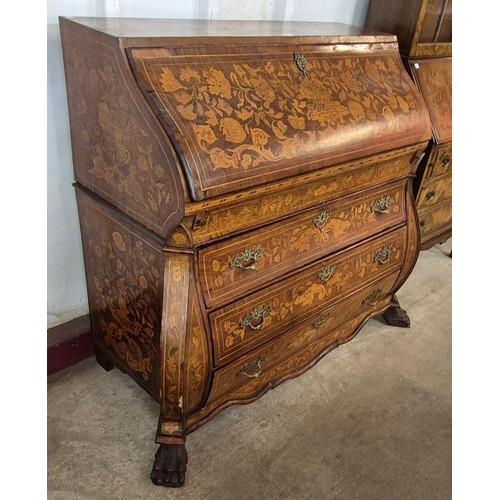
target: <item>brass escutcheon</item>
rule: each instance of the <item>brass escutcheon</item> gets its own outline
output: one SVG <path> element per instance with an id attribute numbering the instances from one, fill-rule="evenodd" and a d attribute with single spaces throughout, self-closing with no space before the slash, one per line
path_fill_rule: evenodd
<path id="1" fill-rule="evenodd" d="M 386 197 L 382 197 L 376 200 L 371 207 L 371 211 L 374 213 L 388 213 L 390 207 L 393 202 L 391 198 L 388 196 Z"/>
<path id="2" fill-rule="evenodd" d="M 378 289 L 374 290 L 370 295 L 363 300 L 363 303 L 373 306 L 377 305 L 378 301 L 379 300 L 375 300 L 381 295 L 382 291 L 379 287 Z"/>
<path id="3" fill-rule="evenodd" d="M 313 224 L 321 230 L 326 224 L 330 218 L 331 214 L 331 212 L 323 211 L 312 220 Z"/>
<path id="4" fill-rule="evenodd" d="M 322 324 L 326 322 L 329 316 L 327 315 L 322 315 L 324 316 L 320 316 L 312 325 L 314 329 L 318 329 Z"/>
<path id="5" fill-rule="evenodd" d="M 322 281 L 326 283 L 328 282 L 332 275 L 335 270 L 335 265 L 330 265 L 332 266 L 327 266 L 320 270 L 317 274 L 318 278 Z"/>
<path id="6" fill-rule="evenodd" d="M 256 270 L 257 263 L 259 258 L 263 255 L 263 250 L 258 247 L 251 249 L 246 249 L 238 255 L 233 258 L 230 264 L 231 269 L 240 268 L 246 270 Z"/>
<path id="7" fill-rule="evenodd" d="M 394 248 L 390 246 L 387 245 L 382 247 L 382 248 L 378 250 L 374 257 L 374 261 L 375 263 L 386 264 L 390 259 L 390 255 L 394 252 Z"/>
<path id="8" fill-rule="evenodd" d="M 262 371 L 262 365 L 265 361 L 265 356 L 260 356 L 243 367 L 237 374 L 237 376 L 246 376 L 250 378 L 255 378 L 259 377 Z M 257 367 L 257 371 L 254 373 L 247 373 L 253 370 Z"/>
<path id="9" fill-rule="evenodd" d="M 295 52 L 294 55 L 294 60 L 298 68 L 305 77 L 308 77 L 309 75 L 307 68 L 307 62 L 302 52 Z"/>
<path id="10" fill-rule="evenodd" d="M 260 330 L 264 323 L 264 318 L 269 315 L 272 310 L 270 306 L 264 306 L 260 308 L 255 307 L 252 312 L 246 315 L 240 323 L 240 327 L 243 328 L 249 327 L 254 330 Z"/>

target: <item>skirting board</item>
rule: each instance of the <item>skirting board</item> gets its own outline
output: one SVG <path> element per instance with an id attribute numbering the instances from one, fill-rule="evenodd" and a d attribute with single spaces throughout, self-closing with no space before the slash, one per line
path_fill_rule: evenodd
<path id="1" fill-rule="evenodd" d="M 91 335 L 90 316 L 87 314 L 47 330 L 48 339 L 47 344 L 47 375 L 51 375 L 78 362 L 90 357 L 94 354 L 94 348 Z"/>

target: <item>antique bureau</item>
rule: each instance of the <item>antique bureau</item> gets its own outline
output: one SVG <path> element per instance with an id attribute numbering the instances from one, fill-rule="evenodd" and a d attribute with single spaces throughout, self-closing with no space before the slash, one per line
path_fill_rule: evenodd
<path id="1" fill-rule="evenodd" d="M 452 0 L 407 0 L 403 2 L 396 0 L 371 0 L 366 19 L 366 27 L 397 35 L 404 64 L 422 94 L 430 116 L 432 127 L 432 140 L 416 173 L 414 188 L 421 235 L 421 249 L 426 249 L 449 238 L 452 231 Z"/>
<path id="2" fill-rule="evenodd" d="M 430 120 L 420 95 L 402 65 L 395 37 L 339 24 L 82 18 L 60 20 L 67 87 L 75 179 L 96 358 L 107 370 L 117 365 L 159 402 L 158 447 L 151 476 L 156 485 L 183 486 L 187 460 L 185 437 L 230 405 L 250 403 L 281 382 L 302 374 L 330 350 L 351 339 L 369 318 L 381 314 L 390 325 L 409 326 L 409 319 L 394 295 L 411 273 L 420 247 L 411 181 L 431 136 Z"/>

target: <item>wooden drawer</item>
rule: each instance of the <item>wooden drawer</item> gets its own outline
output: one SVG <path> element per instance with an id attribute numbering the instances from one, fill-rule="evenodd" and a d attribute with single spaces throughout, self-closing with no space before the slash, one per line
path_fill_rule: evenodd
<path id="1" fill-rule="evenodd" d="M 316 317 L 297 325 L 285 335 L 273 340 L 236 361 L 225 366 L 215 372 L 211 392 L 206 406 L 215 407 L 229 400 L 246 399 L 254 396 L 263 390 L 272 380 L 293 367 L 297 353 L 301 356 L 305 354 L 305 360 L 310 362 L 315 358 L 308 352 L 310 346 L 336 328 L 358 316 L 362 313 L 367 313 L 383 301 L 392 288 L 400 273 L 396 272 L 357 292 L 353 295 L 328 309 L 318 313 Z M 345 341 L 354 333 L 355 325 L 347 329 L 339 328 L 338 335 L 335 339 L 340 343 Z"/>
<path id="2" fill-rule="evenodd" d="M 364 159 L 360 162 L 353 162 L 330 167 L 288 180 L 245 191 L 233 195 L 187 205 L 186 212 L 195 219 L 185 220 L 185 227 L 192 227 L 191 238 L 193 244 L 198 245 L 229 235 L 234 232 L 252 229 L 285 217 L 291 216 L 302 211 L 356 192 L 374 187 L 410 175 L 414 159 L 425 145 L 421 144 Z M 170 246 L 181 246 L 182 242 L 176 241 L 175 237 L 169 240 Z"/>
<path id="3" fill-rule="evenodd" d="M 209 316 L 214 345 L 214 361 L 217 366 L 232 360 L 282 332 L 293 323 L 303 318 L 312 316 L 322 309 L 340 301 L 354 290 L 391 272 L 400 268 L 406 246 L 406 233 L 407 229 L 404 227 L 371 241 L 328 257 L 301 272 L 270 287 L 214 312 Z"/>
<path id="4" fill-rule="evenodd" d="M 201 285 L 207 306 L 210 307 L 234 300 L 263 284 L 314 261 L 319 258 L 400 223 L 405 220 L 405 194 L 406 179 L 357 194 L 348 196 L 246 234 L 205 248 L 199 251 L 199 268 Z"/>
<path id="5" fill-rule="evenodd" d="M 452 202 L 450 199 L 449 201 L 436 206 L 431 209 L 421 213 L 419 211 L 419 225 L 421 237 L 423 240 L 427 236 L 438 231 L 443 228 L 450 226 L 452 222 Z"/>
<path id="6" fill-rule="evenodd" d="M 442 177 L 425 182 L 420 188 L 417 201 L 417 208 L 422 210 L 431 207 L 448 199 L 451 199 L 452 195 L 452 175 L 450 173 Z"/>
<path id="7" fill-rule="evenodd" d="M 441 145 L 435 145 L 431 151 L 427 165 L 425 176 L 425 180 L 449 173 L 452 171 L 452 142 Z"/>

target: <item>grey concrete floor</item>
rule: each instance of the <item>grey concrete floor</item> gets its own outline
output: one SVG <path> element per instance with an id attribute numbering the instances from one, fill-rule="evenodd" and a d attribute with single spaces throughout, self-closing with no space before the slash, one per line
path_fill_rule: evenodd
<path id="1" fill-rule="evenodd" d="M 189 461 L 185 486 L 177 490 L 154 486 L 148 478 L 157 446 L 154 442 L 159 406 L 131 380 L 117 369 L 107 373 L 91 358 L 50 379 L 48 389 L 48 499 L 112 500 L 181 498 L 217 500 L 316 499 L 404 499 L 427 500 L 451 498 L 451 278 L 452 260 L 447 256 L 452 244 L 448 242 L 421 253 L 413 273 L 397 295 L 411 317 L 411 329 L 392 328 L 377 319 L 370 320 L 355 339 L 333 351 L 302 376 L 282 384 L 251 405 L 231 407 L 187 438 Z"/>

